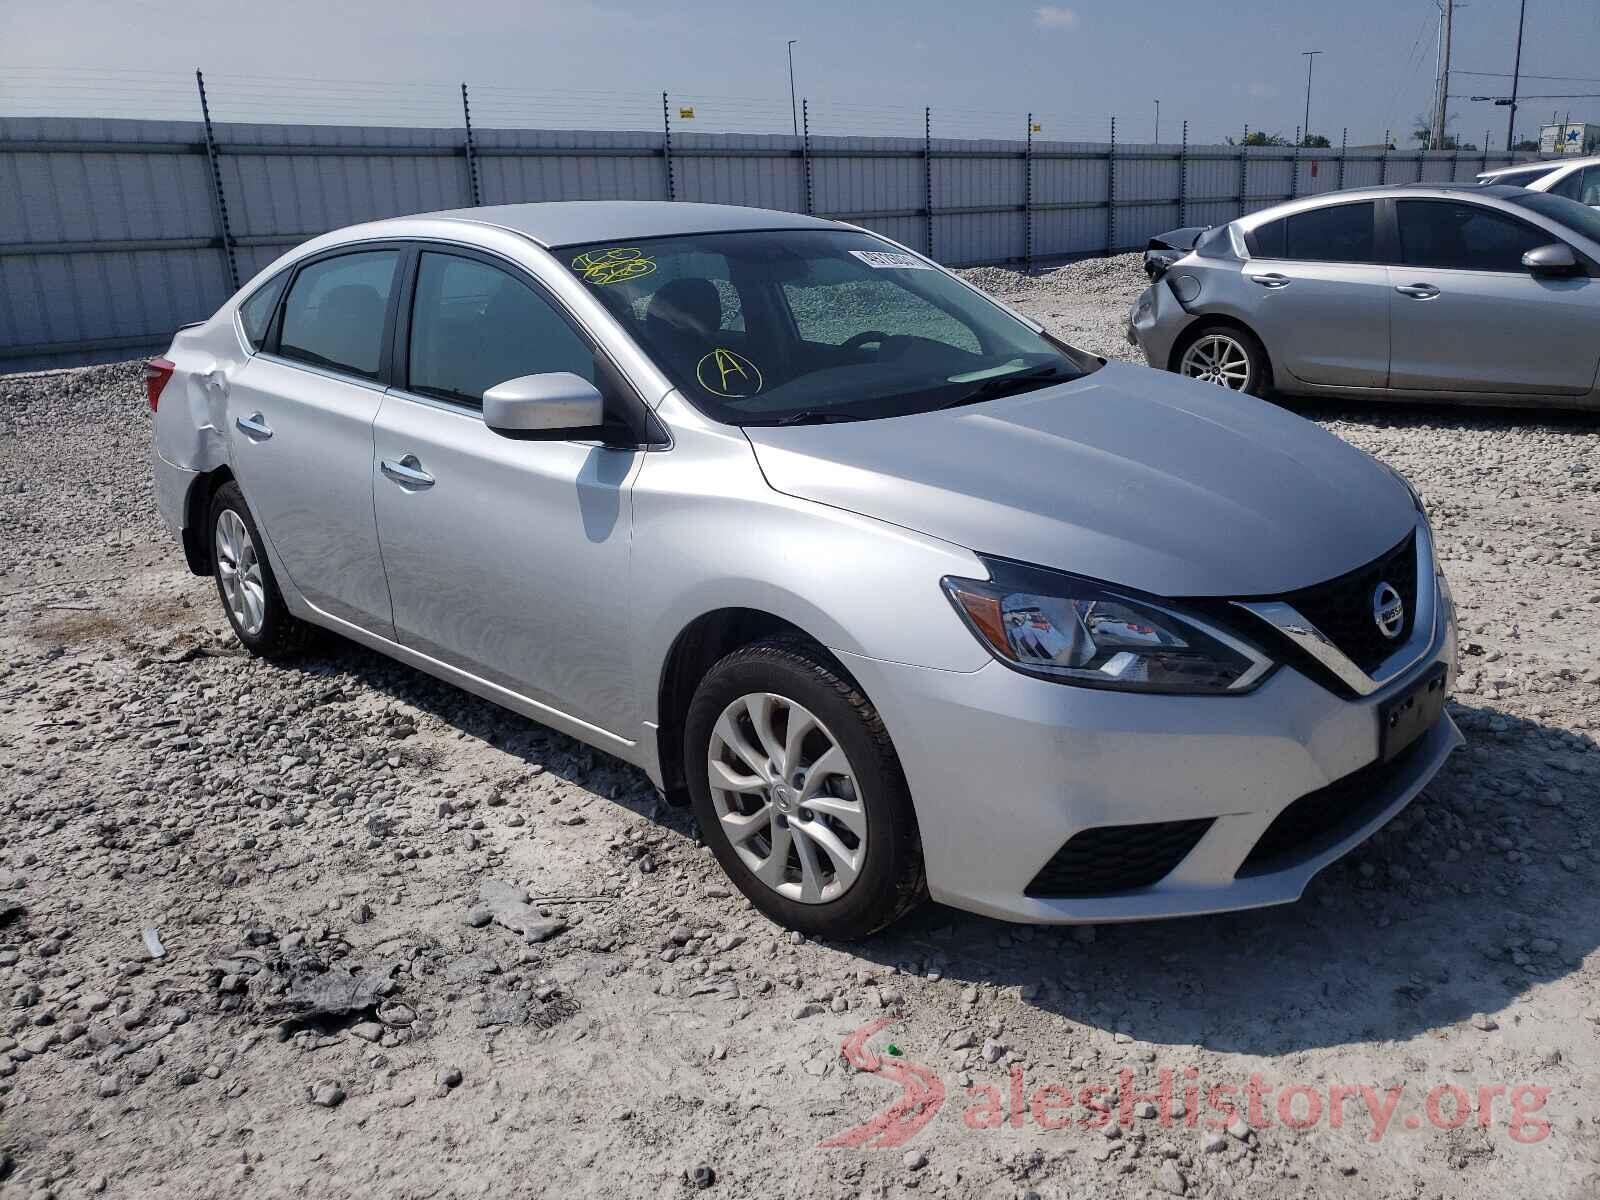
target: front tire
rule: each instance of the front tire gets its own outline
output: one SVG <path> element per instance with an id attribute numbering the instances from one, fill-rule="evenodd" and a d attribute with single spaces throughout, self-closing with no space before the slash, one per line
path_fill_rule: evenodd
<path id="1" fill-rule="evenodd" d="M 1213 325 L 1202 328 L 1183 342 L 1175 356 L 1175 369 L 1180 375 L 1258 397 L 1264 396 L 1272 378 L 1265 348 L 1255 335 L 1242 327 L 1230 325 Z"/>
<path id="2" fill-rule="evenodd" d="M 699 684 L 685 721 L 685 758 L 692 803 L 702 834 L 727 874 L 753 904 L 774 921 L 811 936 L 845 940 L 864 937 L 896 921 L 925 896 L 923 857 L 909 793 L 890 738 L 871 702 L 813 647 L 798 639 L 779 638 L 744 647 L 719 661 Z"/>
<path id="3" fill-rule="evenodd" d="M 264 550 L 264 542 L 237 482 L 230 480 L 217 489 L 210 506 L 208 525 L 213 573 L 224 611 L 238 639 L 252 655 L 271 659 L 289 657 L 305 649 L 310 629 L 287 610 Z"/>

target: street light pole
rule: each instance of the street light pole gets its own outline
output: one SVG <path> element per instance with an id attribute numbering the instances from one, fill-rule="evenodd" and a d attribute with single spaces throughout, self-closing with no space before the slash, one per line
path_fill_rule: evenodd
<path id="1" fill-rule="evenodd" d="M 1302 143 L 1309 140 L 1310 134 L 1309 114 L 1310 110 L 1312 78 L 1312 72 L 1315 56 L 1324 52 L 1318 50 L 1302 51 L 1308 62 L 1305 114 L 1302 137 Z"/>
<path id="2" fill-rule="evenodd" d="M 791 39 L 787 43 L 789 74 L 791 90 L 791 105 L 794 136 L 798 136 L 799 132 L 794 75 L 793 54 L 793 47 L 799 39 Z"/>
<path id="3" fill-rule="evenodd" d="M 1506 148 L 1507 152 L 1511 152 L 1514 144 L 1514 133 L 1517 108 L 1517 98 L 1520 70 L 1520 57 L 1522 46 L 1526 0 L 1521 0 L 1519 11 L 1519 20 L 1508 122 Z"/>
<path id="4" fill-rule="evenodd" d="M 1159 145 L 1160 105 L 1160 100 L 1155 98 L 1155 128 L 1153 142 Z"/>

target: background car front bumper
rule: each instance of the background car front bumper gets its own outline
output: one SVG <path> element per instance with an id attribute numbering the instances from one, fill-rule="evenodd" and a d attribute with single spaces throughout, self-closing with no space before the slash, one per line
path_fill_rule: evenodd
<path id="1" fill-rule="evenodd" d="M 1031 922 L 1107 922 L 1210 913 L 1293 901 L 1320 870 L 1359 844 L 1409 803 L 1464 739 L 1444 714 L 1333 833 L 1272 861 L 1270 870 L 1250 873 L 1245 860 L 1285 807 L 1371 764 L 1378 754 L 1378 707 L 1416 682 L 1439 661 L 1454 669 L 1456 633 L 1448 620 L 1430 654 L 1405 675 L 1371 696 L 1349 701 L 1286 666 L 1253 693 L 1237 697 L 1182 697 L 1089 690 L 1033 679 L 994 662 L 973 673 L 939 671 L 841 655 L 878 707 L 900 753 L 919 819 L 930 894 L 937 901 L 1000 918 Z M 1070 837 L 1089 828 L 1210 818 L 1211 826 L 1169 874 L 1150 885 L 1110 895 L 1068 898 L 1027 895 L 1028 885 Z"/>

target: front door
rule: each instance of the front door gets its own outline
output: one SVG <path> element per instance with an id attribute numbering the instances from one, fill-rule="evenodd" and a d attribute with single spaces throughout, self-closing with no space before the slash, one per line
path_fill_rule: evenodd
<path id="1" fill-rule="evenodd" d="M 531 279 L 477 258 L 425 250 L 419 257 L 402 381 L 385 397 L 376 422 L 373 470 L 378 525 L 400 642 L 597 728 L 619 735 L 637 724 L 627 646 L 631 517 L 627 491 L 643 452 L 582 442 L 515 440 L 493 432 L 481 422 L 481 394 L 494 384 L 528 374 L 566 370 L 596 380 L 594 349 Z"/>
<path id="2" fill-rule="evenodd" d="M 1588 276 L 1545 278 L 1532 275 L 1520 264 L 1524 252 L 1557 240 L 1555 235 L 1493 208 L 1467 201 L 1398 200 L 1396 206 L 1400 265 L 1391 267 L 1393 350 L 1390 386 L 1397 390 L 1578 395 L 1593 389 L 1600 360 L 1600 281 Z"/>
<path id="3" fill-rule="evenodd" d="M 253 515 L 295 588 L 317 609 L 385 637 L 393 637 L 389 596 L 378 545 L 372 493 L 372 424 L 382 401 L 381 365 L 386 318 L 400 251 L 381 248 L 314 260 L 298 270 L 284 303 L 277 339 L 242 364 L 228 381 L 226 419 L 231 463 Z"/>

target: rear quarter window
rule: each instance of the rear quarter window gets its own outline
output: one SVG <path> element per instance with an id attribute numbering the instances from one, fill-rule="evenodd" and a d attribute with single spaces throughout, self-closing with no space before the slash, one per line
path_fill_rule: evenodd
<path id="1" fill-rule="evenodd" d="M 280 273 L 258 289 L 239 306 L 239 319 L 246 340 L 252 350 L 259 350 L 264 342 L 279 298 L 287 281 L 288 275 L 286 271 Z"/>

